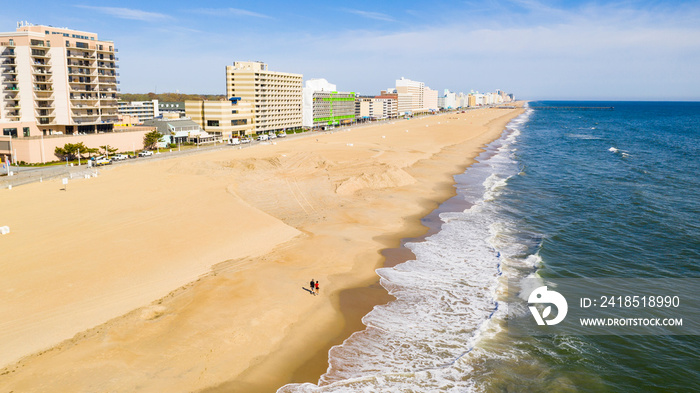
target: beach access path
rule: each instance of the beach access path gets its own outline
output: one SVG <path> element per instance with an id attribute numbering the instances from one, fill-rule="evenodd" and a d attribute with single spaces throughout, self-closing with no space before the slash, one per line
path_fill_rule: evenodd
<path id="1" fill-rule="evenodd" d="M 244 149 L 227 149 L 103 169 L 99 177 L 73 181 L 64 192 L 59 179 L 0 191 L 1 220 L 13 230 L 1 238 L 0 321 L 0 364 L 0 391 L 270 391 L 290 381 L 312 381 L 319 376 L 298 371 L 320 352 L 324 352 L 348 322 L 338 302 L 341 291 L 377 282 L 374 270 L 382 265 L 381 249 L 398 245 L 400 238 L 421 234 L 420 218 L 454 194 L 452 175 L 463 172 L 485 144 L 499 137 L 508 121 L 524 110 L 481 109 L 344 130 Z M 311 277 L 321 281 L 321 296 L 311 296 L 305 289 Z"/>

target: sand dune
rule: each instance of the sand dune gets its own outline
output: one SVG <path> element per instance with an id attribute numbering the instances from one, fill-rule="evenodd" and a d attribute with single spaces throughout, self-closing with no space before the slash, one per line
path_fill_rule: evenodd
<path id="1" fill-rule="evenodd" d="M 233 149 L 107 169 L 98 178 L 71 182 L 65 192 L 57 181 L 0 190 L 0 225 L 10 225 L 13 233 L 0 238 L 0 316 L 0 362 L 8 366 L 0 372 L 0 390 L 9 391 L 230 391 L 235 389 L 268 391 L 286 382 L 312 380 L 324 369 L 322 362 L 308 366 L 317 353 L 325 351 L 345 325 L 338 301 L 339 291 L 376 282 L 375 268 L 381 265 L 380 249 L 396 244 L 401 237 L 420 233 L 419 218 L 453 194 L 452 175 L 461 172 L 483 145 L 499 136 L 507 121 L 522 110 L 487 110 L 436 116 L 295 139 L 240 150 Z M 321 281 L 321 296 L 312 296 L 304 289 L 312 277 Z"/>

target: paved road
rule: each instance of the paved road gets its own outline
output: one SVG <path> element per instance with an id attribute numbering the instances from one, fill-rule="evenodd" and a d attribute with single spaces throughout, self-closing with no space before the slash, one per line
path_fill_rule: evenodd
<path id="1" fill-rule="evenodd" d="M 245 148 L 261 144 L 280 143 L 289 140 L 342 131 L 381 124 L 386 124 L 404 120 L 400 118 L 374 122 L 370 122 L 335 128 L 327 131 L 312 131 L 295 134 L 289 134 L 285 137 L 263 142 L 254 141 L 250 143 L 233 146 L 222 144 L 205 146 L 179 151 L 175 149 L 162 149 L 162 153 L 147 157 L 139 157 L 122 161 L 115 161 L 111 166 L 123 165 L 136 162 L 159 160 L 211 151 L 219 150 Z M 31 183 L 58 178 L 70 178 L 83 177 L 89 175 L 99 174 L 102 167 L 88 168 L 85 160 L 82 166 L 71 166 L 59 165 L 44 167 L 12 167 L 13 176 L 0 176 L 0 189 L 18 186 Z M 416 116 L 420 118 L 425 116 Z"/>
<path id="2" fill-rule="evenodd" d="M 76 165 L 70 166 L 62 165 L 58 165 L 43 167 L 11 167 L 10 171 L 13 171 L 13 176 L 4 176 L 0 177 L 0 188 L 9 188 L 10 184 L 13 187 L 40 181 L 66 177 L 70 178 L 83 177 L 87 175 L 91 175 L 98 174 L 103 167 L 87 168 L 87 160 L 83 160 L 80 166 Z M 179 151 L 176 149 L 161 149 L 161 154 L 155 154 L 149 157 L 139 157 L 122 161 L 117 161 L 113 162 L 112 166 L 124 165 L 130 163 L 166 159 L 174 157 L 190 155 L 219 150 L 246 148 L 263 143 L 280 143 L 286 140 L 301 138 L 313 135 L 318 135 L 318 132 L 304 132 L 304 133 L 289 135 L 287 137 L 274 139 L 268 142 L 260 142 L 254 141 L 250 143 L 233 146 L 222 144 L 211 145 Z M 3 171 L 3 175 L 7 172 Z"/>

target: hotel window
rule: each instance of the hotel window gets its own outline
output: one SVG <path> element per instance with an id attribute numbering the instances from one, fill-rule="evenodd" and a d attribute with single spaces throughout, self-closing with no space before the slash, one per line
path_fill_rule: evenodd
<path id="1" fill-rule="evenodd" d="M 15 138 L 17 137 L 17 128 L 4 128 L 3 131 L 3 135 L 8 136 Z"/>
<path id="2" fill-rule="evenodd" d="M 207 126 L 212 127 L 218 127 L 219 125 L 219 121 L 217 120 L 208 120 L 207 122 Z"/>
<path id="3" fill-rule="evenodd" d="M 30 135 L 30 128 L 28 127 L 23 127 L 23 136 L 25 137 L 29 137 Z"/>

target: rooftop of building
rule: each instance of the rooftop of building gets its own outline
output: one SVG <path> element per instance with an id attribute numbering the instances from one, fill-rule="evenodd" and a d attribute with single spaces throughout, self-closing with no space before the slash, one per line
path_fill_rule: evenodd
<path id="1" fill-rule="evenodd" d="M 186 129 L 199 130 L 200 126 L 195 122 L 188 118 L 174 119 L 165 119 L 157 118 L 155 119 L 145 120 L 143 124 L 145 126 L 151 126 L 156 127 L 157 131 L 164 135 L 168 135 L 172 133 L 173 130 L 177 131 L 178 130 Z"/>

